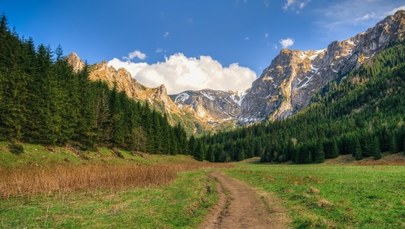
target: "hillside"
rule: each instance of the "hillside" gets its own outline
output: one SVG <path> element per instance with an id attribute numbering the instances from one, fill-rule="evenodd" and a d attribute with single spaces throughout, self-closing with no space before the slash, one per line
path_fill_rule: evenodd
<path id="1" fill-rule="evenodd" d="M 132 76 L 124 69 L 115 70 L 103 63 L 95 65 L 91 70 L 90 76 L 91 80 L 101 80 L 112 86 L 115 81 L 120 91 L 125 91 L 129 97 L 139 101 L 147 101 L 160 111 L 167 115 L 172 124 L 181 123 L 186 129 L 189 135 L 198 135 L 226 130 L 238 126 L 270 120 L 272 121 L 285 119 L 309 106 L 317 92 L 331 82 L 338 80 L 365 64 L 371 58 L 393 44 L 402 41 L 405 36 L 405 11 L 398 11 L 395 15 L 389 16 L 366 31 L 342 41 L 332 41 L 325 49 L 315 50 L 295 50 L 283 49 L 263 72 L 259 78 L 255 80 L 246 92 L 229 92 L 207 89 L 196 91 L 185 91 L 176 95 L 168 96 L 163 85 L 159 88 L 151 89 L 141 85 L 135 80 L 137 76 Z"/>
<path id="2" fill-rule="evenodd" d="M 330 82 L 345 76 L 352 70 L 358 68 L 378 53 L 395 43 L 403 40 L 405 36 L 405 11 L 398 11 L 395 15 L 389 16 L 366 31 L 342 41 L 335 41 L 329 44 L 325 49 L 304 51 L 283 49 L 278 56 L 274 59 L 269 67 L 265 69 L 260 77 L 252 83 L 252 87 L 248 91 L 241 104 L 242 111 L 238 119 L 243 123 L 256 122 L 269 119 L 271 120 L 284 119 L 300 111 L 309 105 L 312 99 L 320 89 Z"/>
<path id="3" fill-rule="evenodd" d="M 167 154 L 188 153 L 186 133 L 180 125 L 171 126 L 166 117 L 152 109 L 148 105 L 135 101 L 125 93 L 118 90 L 116 84 L 111 87 L 104 82 L 89 80 L 92 76 L 87 68 L 76 55 L 66 60 L 60 47 L 53 51 L 42 44 L 36 49 L 32 39 L 22 39 L 8 28 L 6 16 L 2 16 L 0 21 L 0 140 L 7 140 L 14 143 L 18 149 L 18 142 L 39 143 L 49 145 L 72 145 L 81 150 L 93 149 L 99 146 L 117 147 L 125 149 Z M 102 66 L 97 67 L 110 72 L 113 77 L 123 73 Z M 159 90 L 152 90 L 151 94 L 159 96 Z M 163 94 L 165 88 L 160 88 Z"/>
<path id="4" fill-rule="evenodd" d="M 304 163 L 323 162 L 325 158 L 333 158 L 341 154 L 351 154 L 357 159 L 372 156 L 376 159 L 381 158 L 381 153 L 386 151 L 397 152 L 404 150 L 405 143 L 405 125 L 404 121 L 405 105 L 405 96 L 403 88 L 405 88 L 405 42 L 400 42 L 382 51 L 366 61 L 362 66 L 353 70 L 341 80 L 337 80 L 328 84 L 316 95 L 313 103 L 307 108 L 288 119 L 269 123 L 259 124 L 249 127 L 200 139 L 202 145 L 207 145 L 207 148 L 199 148 L 199 153 L 211 161 L 239 160 L 256 155 L 261 156 L 262 161 L 275 161 L 281 162 L 291 160 L 295 163 Z"/>

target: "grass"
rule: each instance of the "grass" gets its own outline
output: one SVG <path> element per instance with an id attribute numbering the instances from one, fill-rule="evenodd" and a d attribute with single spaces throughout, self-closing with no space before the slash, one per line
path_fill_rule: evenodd
<path id="1" fill-rule="evenodd" d="M 282 199 L 286 207 L 290 210 L 294 228 L 405 228 L 405 166 L 364 166 L 342 165 L 272 165 L 266 164 L 262 165 L 242 162 L 232 169 L 227 170 L 227 173 L 234 177 L 245 181 L 249 184 L 270 193 L 274 193 Z"/>
<path id="2" fill-rule="evenodd" d="M 40 145 L 36 145 L 24 144 L 25 153 L 16 155 L 9 152 L 5 151 L 6 145 L 4 143 L 0 145 L 0 161 L 3 166 L 0 166 L 0 198 L 8 198 L 14 196 L 30 196 L 38 194 L 51 194 L 55 192 L 66 193 L 74 191 L 88 191 L 94 189 L 126 189 L 134 187 L 141 187 L 161 185 L 165 185 L 171 182 L 175 179 L 178 172 L 199 169 L 205 167 L 212 167 L 217 165 L 199 162 L 188 156 L 174 156 L 152 155 L 141 153 L 132 153 L 125 151 L 112 150 L 105 148 L 101 148 L 96 152 L 82 152 L 66 147 L 65 148 L 57 147 L 48 148 Z"/>
<path id="3" fill-rule="evenodd" d="M 77 190 L 87 190 L 103 188 L 106 189 L 117 189 L 135 187 L 141 187 L 167 184 L 175 179 L 178 171 L 193 169 L 198 168 L 197 163 L 194 167 L 182 165 L 172 166 L 132 166 L 128 165 L 112 166 L 90 165 L 68 166 L 59 166 L 40 168 L 42 167 L 10 169 L 0 169 L 0 198 L 8 198 L 11 196 L 23 196 L 39 194 L 47 194 L 55 192 L 65 193 Z"/>
<path id="4" fill-rule="evenodd" d="M 120 150 L 123 158 L 118 157 L 112 150 L 104 147 L 100 148 L 96 151 L 79 151 L 71 147 L 58 147 L 54 146 L 50 147 L 36 144 L 22 144 L 24 148 L 24 153 L 17 155 L 9 152 L 8 142 L 0 142 L 0 168 L 38 167 L 44 167 L 58 165 L 87 165 L 91 164 L 116 165 L 129 164 L 134 165 L 153 165 L 165 163 L 189 163 L 196 162 L 190 156 L 182 155 L 157 155 L 138 153 L 133 153 L 124 150 Z"/>
<path id="5" fill-rule="evenodd" d="M 0 228 L 195 228 L 200 224 L 209 208 L 213 206 L 217 198 L 216 193 L 208 190 L 214 190 L 215 183 L 206 176 L 207 170 L 178 173 L 178 179 L 168 185 L 149 188 L 135 188 L 128 190 L 115 191 L 107 190 L 94 190 L 90 192 L 75 192 L 66 194 L 56 193 L 50 196 L 39 195 L 28 197 L 10 198 L 1 200 L 0 209 Z"/>
<path id="6" fill-rule="evenodd" d="M 69 147 L 49 147 L 32 144 L 23 144 L 24 153 L 16 155 L 11 153 L 6 142 L 0 142 L 0 228 L 194 228 L 199 225 L 208 211 L 216 201 L 215 184 L 207 175 L 210 167 L 224 167 L 221 165 L 194 161 L 191 156 L 179 155 L 174 156 L 162 155 L 152 155 L 136 152 L 120 151 L 119 155 L 109 148 L 101 148 L 93 152 L 82 152 Z"/>

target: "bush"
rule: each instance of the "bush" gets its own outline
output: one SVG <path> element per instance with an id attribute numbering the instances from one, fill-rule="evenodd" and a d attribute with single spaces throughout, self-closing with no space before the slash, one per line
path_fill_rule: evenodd
<path id="1" fill-rule="evenodd" d="M 17 155 L 25 153 L 24 152 L 24 148 L 22 144 L 14 143 L 15 142 L 11 143 L 8 146 L 10 152 Z"/>
<path id="2" fill-rule="evenodd" d="M 119 149 L 115 148 L 112 149 L 112 150 L 115 155 L 119 158 L 125 159 L 124 158 L 124 156 Z"/>

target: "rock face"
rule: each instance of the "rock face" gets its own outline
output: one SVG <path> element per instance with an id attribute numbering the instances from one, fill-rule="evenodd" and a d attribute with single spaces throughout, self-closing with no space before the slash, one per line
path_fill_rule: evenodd
<path id="1" fill-rule="evenodd" d="M 329 82 L 345 75 L 354 68 L 358 67 L 368 59 L 395 42 L 404 40 L 405 31 L 405 11 L 398 11 L 395 15 L 389 16 L 379 23 L 374 27 L 369 29 L 365 32 L 343 41 L 334 41 L 325 49 L 313 51 L 303 51 L 283 49 L 278 56 L 274 59 L 269 67 L 263 71 L 262 75 L 253 83 L 242 102 L 242 110 L 239 120 L 243 123 L 260 121 L 269 118 L 272 120 L 279 119 L 283 119 L 299 111 L 307 106 L 317 91 L 323 87 Z"/>
<path id="2" fill-rule="evenodd" d="M 232 91 L 227 92 L 208 89 L 203 90 L 195 91 L 186 91 L 176 95 L 172 95 L 171 97 L 179 108 L 183 111 L 192 114 L 196 118 L 211 125 L 219 125 L 225 122 L 229 121 L 233 121 L 237 119 L 241 112 L 240 102 L 241 104 L 242 95 Z"/>
<path id="3" fill-rule="evenodd" d="M 83 61 L 81 60 L 77 54 L 73 52 L 74 53 L 69 54 L 66 58 L 66 60 L 71 67 L 72 65 L 72 69 L 73 67 L 74 72 L 78 72 L 82 70 L 83 69 L 85 65 Z"/>
<path id="4" fill-rule="evenodd" d="M 134 79 L 128 71 L 123 68 L 117 70 L 113 67 L 109 66 L 106 62 L 102 62 L 91 67 L 89 76 L 90 80 L 97 81 L 102 81 L 107 83 L 111 89 L 115 83 L 119 91 L 124 91 L 129 98 L 140 101 L 147 101 L 157 109 L 166 113 L 182 113 L 178 107 L 174 103 L 167 94 L 166 87 L 162 85 L 156 88 L 149 88 L 141 84 Z"/>

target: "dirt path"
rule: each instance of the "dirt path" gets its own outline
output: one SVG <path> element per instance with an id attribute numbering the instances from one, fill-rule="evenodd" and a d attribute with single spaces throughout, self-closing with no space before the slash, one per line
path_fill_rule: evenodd
<path id="1" fill-rule="evenodd" d="M 230 177 L 220 172 L 214 172 L 210 176 L 218 182 L 219 202 L 208 216 L 206 221 L 199 227 L 202 229 L 210 229 L 219 228 L 224 229 L 228 228 L 232 229 L 243 228 L 288 228 L 289 220 L 288 216 L 284 208 L 280 205 L 280 201 L 266 193 L 260 193 L 239 180 Z"/>

